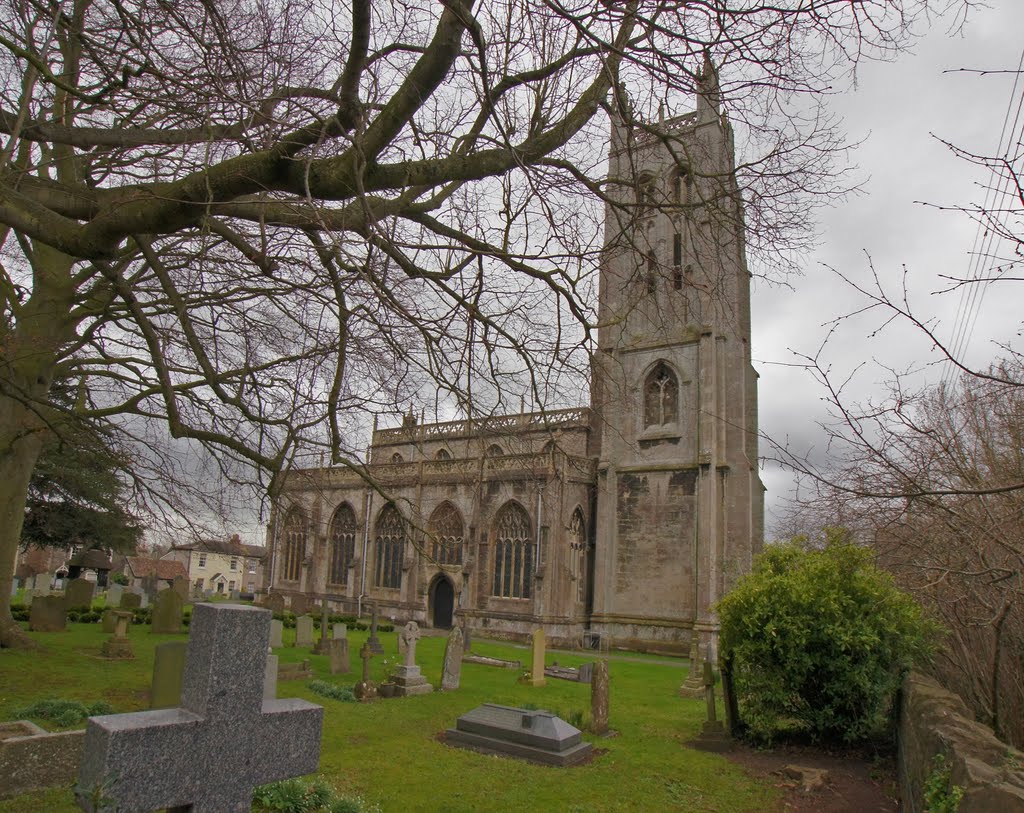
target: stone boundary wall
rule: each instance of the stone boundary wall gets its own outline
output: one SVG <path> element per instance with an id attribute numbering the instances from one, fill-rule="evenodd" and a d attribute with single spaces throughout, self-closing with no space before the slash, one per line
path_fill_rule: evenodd
<path id="1" fill-rule="evenodd" d="M 12 796 L 32 790 L 55 786 L 71 786 L 76 780 L 84 742 L 85 729 L 49 733 L 28 721 L 0 722 L 0 799 Z"/>
<path id="2" fill-rule="evenodd" d="M 974 721 L 973 716 L 960 697 L 944 689 L 933 679 L 918 673 L 910 673 L 903 682 L 898 737 L 899 779 L 903 810 L 907 813 L 925 813 L 922 788 L 934 769 L 934 757 L 942 753 L 951 771 L 950 784 L 962 787 L 965 792 L 959 807 L 959 813 L 1024 813 L 1024 753 L 998 740 L 990 728 Z"/>

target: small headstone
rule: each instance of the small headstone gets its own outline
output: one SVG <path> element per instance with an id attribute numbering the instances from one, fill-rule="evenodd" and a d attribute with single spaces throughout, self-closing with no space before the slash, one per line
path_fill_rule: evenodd
<path id="1" fill-rule="evenodd" d="M 368 644 L 364 644 L 359 653 L 362 660 L 362 680 L 355 684 L 353 691 L 357 699 L 362 700 L 369 700 L 377 696 L 377 691 L 376 687 L 370 679 L 369 672 L 369 665 L 373 654 L 369 648 Z"/>
<path id="2" fill-rule="evenodd" d="M 396 685 L 395 695 L 400 696 L 407 696 L 431 693 L 434 689 L 425 679 L 415 661 L 416 644 L 420 636 L 418 624 L 413 621 L 409 621 L 400 634 L 405 643 L 405 653 L 403 665 L 396 668 L 395 672 L 390 676 L 389 680 Z"/>
<path id="3" fill-rule="evenodd" d="M 151 631 L 157 634 L 180 634 L 182 630 L 182 624 L 184 604 L 183 600 L 178 592 L 172 588 L 166 588 L 159 593 L 152 612 Z"/>
<path id="4" fill-rule="evenodd" d="M 544 674 L 546 642 L 543 628 L 539 628 L 533 633 L 532 642 L 532 663 L 531 684 L 536 687 L 546 685 L 546 680 Z"/>
<path id="5" fill-rule="evenodd" d="M 327 641 L 327 653 L 330 658 L 330 664 L 331 674 L 340 674 L 347 673 L 351 670 L 348 643 L 347 638 L 334 638 Z"/>
<path id="6" fill-rule="evenodd" d="M 602 660 L 592 665 L 591 686 L 591 731 L 595 734 L 602 735 L 607 733 L 608 729 L 609 697 L 609 674 L 607 661 Z"/>
<path id="7" fill-rule="evenodd" d="M 189 583 L 186 577 L 185 577 L 180 574 L 174 577 L 171 587 L 178 595 L 181 599 L 183 603 L 188 601 L 189 597 Z"/>
<path id="8" fill-rule="evenodd" d="M 367 645 L 373 654 L 379 655 L 385 653 L 378 636 L 377 632 L 378 622 L 378 609 L 376 605 L 373 605 L 372 610 L 370 633 L 367 641 Z"/>
<path id="9" fill-rule="evenodd" d="M 114 632 L 104 643 L 101 649 L 103 657 L 121 659 L 134 659 L 133 649 L 128 635 L 128 631 L 134 614 L 132 611 L 120 609 L 112 612 L 114 619 Z"/>
<path id="10" fill-rule="evenodd" d="M 581 731 L 551 713 L 543 710 L 527 710 L 493 704 L 485 704 L 458 718 L 456 727 L 445 731 L 445 742 L 451 745 L 483 752 L 515 757 L 542 764 L 564 766 L 577 764 L 591 755 L 593 745 L 582 740 Z"/>
<path id="11" fill-rule="evenodd" d="M 116 608 L 112 607 L 108 607 L 103 612 L 101 618 L 101 627 L 103 632 L 107 634 L 113 634 L 115 627 L 115 620 L 114 613 Z"/>
<path id="12" fill-rule="evenodd" d="M 595 665 L 594 662 L 588 662 L 581 665 L 578 670 L 578 682 L 590 684 L 592 681 L 592 677 Z"/>
<path id="13" fill-rule="evenodd" d="M 283 645 L 283 621 L 276 619 L 272 619 L 270 627 L 270 640 L 269 644 L 271 648 L 281 648 Z"/>
<path id="14" fill-rule="evenodd" d="M 283 595 L 276 593 L 270 593 L 266 598 L 264 602 L 264 606 L 276 615 L 282 615 L 285 609 L 285 601 Z"/>
<path id="15" fill-rule="evenodd" d="M 42 632 L 50 632 L 65 631 L 67 624 L 67 607 L 64 597 L 56 595 L 36 597 L 31 604 L 29 626 L 30 630 Z"/>
<path id="16" fill-rule="evenodd" d="M 107 591 L 106 603 L 107 607 L 115 607 L 119 606 L 124 590 L 123 585 L 114 583 L 110 586 Z"/>
<path id="17" fill-rule="evenodd" d="M 69 580 L 65 590 L 65 601 L 68 609 L 75 608 L 87 608 L 91 607 L 95 585 L 94 583 L 80 578 Z"/>
<path id="18" fill-rule="evenodd" d="M 201 604 L 195 608 L 188 647 L 180 707 L 89 718 L 76 794 L 79 805 L 89 813 L 97 813 L 93 795 L 102 796 L 102 809 L 145 811 L 179 808 L 197 813 L 249 811 L 255 786 L 316 771 L 319 759 L 323 709 L 298 699 L 263 700 L 270 614 L 249 606 Z"/>
<path id="19" fill-rule="evenodd" d="M 456 625 L 449 634 L 445 649 L 441 685 L 441 691 L 450 691 L 457 690 L 460 686 L 461 667 L 463 652 L 463 634 L 461 628 Z"/>
<path id="20" fill-rule="evenodd" d="M 175 708 L 180 706 L 183 674 L 187 650 L 187 641 L 169 641 L 156 646 L 150 697 L 150 709 Z"/>
<path id="21" fill-rule="evenodd" d="M 313 646 L 313 619 L 308 616 L 301 616 L 296 619 L 296 635 L 295 646 L 304 648 Z"/>
<path id="22" fill-rule="evenodd" d="M 119 607 L 123 609 L 128 609 L 132 610 L 140 608 L 142 605 L 142 597 L 140 593 L 127 588 L 121 596 Z"/>
<path id="23" fill-rule="evenodd" d="M 309 602 L 307 596 L 304 594 L 296 594 L 291 597 L 291 611 L 297 616 L 304 615 L 309 612 Z"/>
<path id="24" fill-rule="evenodd" d="M 332 634 L 334 639 L 337 640 L 347 639 L 347 625 L 343 623 L 334 623 L 332 626 Z"/>
<path id="25" fill-rule="evenodd" d="M 41 574 L 35 578 L 37 596 L 46 596 L 51 594 L 51 578 L 49 574 Z"/>

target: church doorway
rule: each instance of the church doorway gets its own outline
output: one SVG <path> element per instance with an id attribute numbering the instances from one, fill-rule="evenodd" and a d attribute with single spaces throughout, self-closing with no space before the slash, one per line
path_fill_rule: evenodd
<path id="1" fill-rule="evenodd" d="M 443 576 L 437 576 L 430 592 L 432 626 L 437 629 L 451 629 L 453 625 L 454 599 L 454 588 L 450 580 Z"/>

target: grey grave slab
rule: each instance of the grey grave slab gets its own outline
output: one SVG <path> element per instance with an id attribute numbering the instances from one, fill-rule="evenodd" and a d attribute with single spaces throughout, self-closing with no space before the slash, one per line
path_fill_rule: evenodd
<path id="1" fill-rule="evenodd" d="M 100 788 L 108 806 L 122 813 L 141 813 L 168 808 L 181 808 L 196 813 L 250 813 L 253 787 L 317 770 L 324 709 L 299 699 L 264 700 L 270 613 L 260 608 L 227 604 L 199 604 L 194 609 L 179 708 L 89 718 L 79 777 L 78 804 L 89 813 L 98 813 L 90 797 L 90 790 Z"/>
<path id="2" fill-rule="evenodd" d="M 283 645 L 283 622 L 278 619 L 273 619 L 271 622 L 270 633 L 270 648 L 281 648 Z"/>
<path id="3" fill-rule="evenodd" d="M 538 763 L 559 766 L 577 765 L 592 753 L 592 745 L 582 740 L 581 731 L 551 713 L 543 710 L 528 710 L 494 704 L 484 704 L 458 718 L 455 728 L 446 730 L 446 742 L 457 747 L 519 758 Z"/>
<path id="4" fill-rule="evenodd" d="M 296 632 L 295 647 L 311 647 L 313 644 L 313 619 L 309 616 L 301 616 L 296 619 Z"/>
<path id="5" fill-rule="evenodd" d="M 333 638 L 336 640 L 347 639 L 347 625 L 343 623 L 334 623 L 332 628 Z"/>

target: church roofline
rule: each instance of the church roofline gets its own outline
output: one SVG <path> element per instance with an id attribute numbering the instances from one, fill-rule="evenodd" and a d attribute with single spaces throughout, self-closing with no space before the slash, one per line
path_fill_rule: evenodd
<path id="1" fill-rule="evenodd" d="M 590 410 L 586 407 L 579 408 L 492 416 L 462 420 L 374 430 L 372 443 L 374 447 L 390 444 L 472 437 L 504 436 L 526 432 L 547 432 L 557 429 L 590 429 Z"/>

